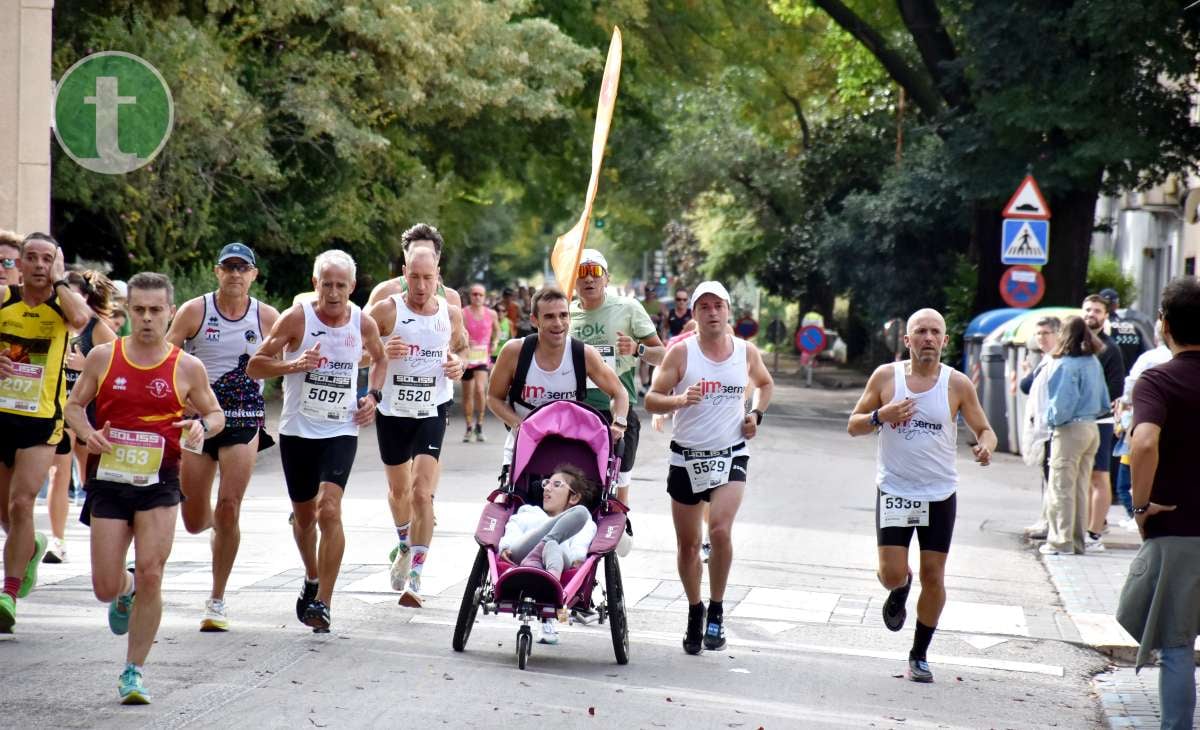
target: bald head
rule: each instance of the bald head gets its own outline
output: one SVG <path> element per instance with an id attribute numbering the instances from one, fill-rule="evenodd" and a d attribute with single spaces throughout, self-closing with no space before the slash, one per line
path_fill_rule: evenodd
<path id="1" fill-rule="evenodd" d="M 913 362 L 928 366 L 936 365 L 940 360 L 941 352 L 948 343 L 945 320 L 939 312 L 933 309 L 927 308 L 914 312 L 908 319 L 904 341 Z"/>
<path id="2" fill-rule="evenodd" d="M 405 253 L 405 266 L 409 269 L 417 269 L 422 271 L 429 270 L 435 270 L 438 265 L 438 259 L 436 254 L 431 248 L 415 246 Z"/>
<path id="3" fill-rule="evenodd" d="M 431 249 L 424 247 L 412 247 L 406 254 L 406 261 L 403 273 L 408 289 L 406 296 L 410 305 L 419 307 L 424 305 L 435 294 L 438 284 L 438 260 L 435 253 Z"/>
<path id="4" fill-rule="evenodd" d="M 906 328 L 906 333 L 911 334 L 914 332 L 914 328 L 921 324 L 928 326 L 937 326 L 943 335 L 946 331 L 946 326 L 944 318 L 937 310 L 930 308 L 924 308 L 915 312 L 908 318 Z"/>

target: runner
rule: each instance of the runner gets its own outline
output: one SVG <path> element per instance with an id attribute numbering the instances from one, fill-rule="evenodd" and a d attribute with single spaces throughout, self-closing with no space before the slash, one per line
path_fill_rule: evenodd
<path id="1" fill-rule="evenodd" d="M 917 625 L 908 663 L 908 679 L 918 682 L 934 681 L 925 656 L 945 602 L 945 566 L 954 528 L 958 477 L 956 463 L 957 418 L 960 413 L 978 441 L 972 448 L 976 461 L 986 467 L 997 442 L 980 404 L 974 387 L 966 376 L 939 361 L 948 340 L 944 319 L 935 309 L 920 309 L 909 318 L 903 339 L 911 359 L 882 365 L 874 371 L 848 422 L 848 432 L 852 437 L 879 432 L 876 507 L 878 558 L 878 579 L 890 593 L 883 607 L 883 620 L 888 630 L 901 631 L 906 617 L 905 605 L 913 577 L 908 565 L 908 549 L 915 529 L 920 546 L 921 591 L 917 606 Z"/>
<path id="2" fill-rule="evenodd" d="M 338 576 L 345 545 L 340 506 L 356 453 L 358 428 L 371 422 L 381 398 L 384 368 L 372 368 L 369 395 L 356 399 L 355 374 L 365 349 L 375 364 L 383 361 L 385 356 L 375 322 L 348 299 L 355 285 L 356 262 L 342 250 L 328 250 L 315 257 L 312 282 L 319 299 L 315 302 L 305 302 L 286 309 L 245 369 L 248 377 L 259 380 L 283 375 L 284 394 L 279 443 L 284 475 L 293 509 L 293 534 L 305 568 L 305 581 L 296 604 L 297 618 L 318 633 L 328 632 L 333 589 Z"/>
<path id="3" fill-rule="evenodd" d="M 477 283 L 470 286 L 470 304 L 462 311 L 469 340 L 465 371 L 463 375 L 463 396 L 466 427 L 462 442 L 469 442 L 472 434 L 472 416 L 475 420 L 473 431 L 476 442 L 486 441 L 481 427 L 486 408 L 487 380 L 491 362 L 489 354 L 494 350 L 498 342 L 500 332 L 499 319 L 495 311 L 485 305 L 486 291 L 482 284 Z"/>
<path id="4" fill-rule="evenodd" d="M 80 520 L 91 527 L 92 580 L 95 597 L 109 603 L 108 622 L 113 634 L 128 635 L 126 662 L 118 687 L 122 704 L 148 704 L 151 698 L 143 683 L 144 665 L 155 638 L 162 614 L 161 586 L 165 564 L 172 548 L 180 495 L 179 466 L 181 440 L 198 449 L 206 433 L 217 435 L 224 426 L 224 417 L 201 362 L 164 339 L 174 309 L 172 284 L 163 274 L 139 273 L 127 282 L 133 335 L 94 348 L 89 354 L 66 408 L 70 425 L 89 449 L 87 495 Z M 135 551 L 132 570 L 125 565 L 131 540 Z M 94 421 L 89 419 L 85 408 L 95 400 Z M 185 412 L 198 414 L 198 418 L 184 419 Z"/>
<path id="5" fill-rule="evenodd" d="M 677 541 L 677 567 L 690 606 L 683 646 L 688 654 L 698 654 L 705 648 L 717 651 L 726 645 L 723 623 L 723 598 L 732 562 L 732 526 L 746 489 L 749 456 L 746 442 L 754 437 L 773 394 L 773 381 L 755 345 L 729 335 L 730 297 L 724 286 L 716 281 L 701 282 L 689 302 L 698 323 L 698 334 L 670 349 L 662 366 L 658 370 L 646 401 L 647 410 L 656 414 L 674 414 L 667 491 L 672 500 L 672 514 Z M 707 613 L 701 598 L 701 548 L 706 504 L 709 512 L 708 527 L 711 552 L 708 562 L 710 597 Z M 754 388 L 752 409 L 746 414 L 744 400 L 748 385 Z"/>
<path id="6" fill-rule="evenodd" d="M 259 451 L 275 443 L 263 429 L 266 415 L 261 383 L 246 376 L 247 363 L 280 316 L 273 307 L 254 298 L 248 293 L 258 273 L 254 251 L 242 243 L 229 243 L 220 250 L 214 270 L 219 288 L 189 301 L 180 308 L 167 334 L 168 341 L 200 359 L 225 415 L 225 430 L 218 436 L 206 439 L 200 453 L 185 449 L 181 465 L 181 485 L 185 500 L 181 509 L 186 531 L 195 535 L 212 527 L 212 585 L 199 626 L 202 632 L 229 630 L 225 590 L 240 544 L 239 516 L 241 506 Z M 220 477 L 215 510 L 211 500 L 212 485 L 219 465 Z"/>
<path id="7" fill-rule="evenodd" d="M 688 292 L 685 288 L 678 288 L 674 296 L 674 306 L 668 310 L 666 321 L 667 334 L 669 338 L 676 338 L 683 332 L 684 328 L 692 319 L 692 311 L 689 304 L 690 298 Z"/>
<path id="8" fill-rule="evenodd" d="M 538 406 L 557 400 L 580 400 L 586 396 L 588 381 L 592 381 L 611 399 L 613 412 L 617 414 L 610 424 L 613 439 L 625 437 L 629 411 L 628 392 L 594 347 L 585 345 L 568 334 L 570 321 L 567 298 L 559 288 L 550 286 L 539 290 L 532 299 L 532 318 L 536 334 L 512 340 L 503 347 L 493 371 L 488 393 L 488 405 L 493 414 L 511 429 L 504 448 L 504 464 L 511 464 L 516 429 L 528 414 Z"/>
<path id="9" fill-rule="evenodd" d="M 405 258 L 414 247 L 425 247 L 431 249 L 440 264 L 444 243 L 441 233 L 433 226 L 423 223 L 418 223 L 406 230 L 402 235 L 402 253 Z M 402 274 L 382 282 L 374 287 L 368 300 L 368 307 L 393 295 L 405 293 L 407 286 L 406 279 Z M 446 287 L 439 276 L 436 295 L 445 299 L 451 304 L 461 308 L 462 304 L 461 299 L 456 290 Z M 401 267 L 405 264 L 403 259 L 398 263 Z"/>
<path id="10" fill-rule="evenodd" d="M 11 633 L 16 619 L 16 598 L 26 596 L 36 583 L 38 566 L 48 545 L 45 536 L 34 531 L 33 511 L 35 499 L 51 466 L 56 446 L 63 437 L 65 395 L 64 360 L 71 329 L 79 330 L 86 326 L 91 314 L 86 302 L 66 283 L 61 249 L 53 238 L 40 232 L 28 235 L 21 244 L 19 264 L 22 285 L 10 284 L 0 292 L 0 523 L 7 535 L 4 548 L 4 584 L 0 599 L 0 633 Z"/>
<path id="11" fill-rule="evenodd" d="M 571 303 L 571 335 L 597 348 L 607 365 L 615 371 L 626 390 L 631 405 L 636 404 L 637 396 L 635 373 L 639 359 L 658 366 L 663 360 L 665 350 L 653 323 L 640 303 L 634 299 L 606 292 L 610 277 L 605 257 L 597 250 L 585 249 L 581 256 L 577 284 L 579 301 Z M 635 411 L 631 406 L 617 493 L 618 499 L 628 506 L 631 469 L 635 465 L 641 425 Z M 610 397 L 590 383 L 586 402 L 597 409 L 611 422 Z"/>
<path id="12" fill-rule="evenodd" d="M 455 353 L 466 349 L 467 336 L 463 326 L 463 311 L 434 294 L 440 277 L 435 255 L 426 248 L 411 248 L 403 273 L 408 285 L 405 294 L 395 294 L 369 307 L 367 313 L 385 336 L 387 361 L 374 369 L 386 370 L 386 379 L 376 427 L 379 447 L 389 484 L 388 501 L 399 542 L 390 556 L 392 589 L 402 592 L 399 605 L 421 608 L 420 583 L 434 528 L 433 501 L 440 474 L 438 462 L 448 422 L 448 408 L 453 396 L 453 381 L 463 377 L 463 363 Z"/>

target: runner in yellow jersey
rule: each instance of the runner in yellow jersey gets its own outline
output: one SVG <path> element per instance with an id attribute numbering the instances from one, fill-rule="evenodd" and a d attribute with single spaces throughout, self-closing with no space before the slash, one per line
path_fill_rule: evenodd
<path id="1" fill-rule="evenodd" d="M 22 240 L 19 263 L 23 285 L 8 285 L 0 294 L 0 524 L 7 533 L 4 551 L 5 578 L 0 600 L 0 633 L 11 633 L 15 618 L 15 599 L 26 596 L 36 582 L 37 568 L 48 544 L 44 535 L 34 532 L 33 505 L 53 459 L 56 446 L 63 436 L 65 395 L 64 360 L 71 329 L 83 329 L 91 315 L 85 300 L 70 288 L 66 280 L 62 253 L 56 241 L 46 234 L 34 233 Z"/>

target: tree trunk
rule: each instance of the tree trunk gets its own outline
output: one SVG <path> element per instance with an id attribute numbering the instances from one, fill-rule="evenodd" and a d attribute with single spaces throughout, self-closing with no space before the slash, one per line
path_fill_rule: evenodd
<path id="1" fill-rule="evenodd" d="M 1047 201 L 1051 211 L 1049 261 L 1041 270 L 1046 283 L 1046 292 L 1037 306 L 1078 306 L 1086 295 L 1086 276 L 1094 223 L 1094 214 L 1099 188 L 1087 190 L 1078 190 L 1050 196 Z M 1000 294 L 999 281 L 1009 266 L 1000 262 L 1002 227 L 1001 208 L 977 202 L 974 209 L 972 226 L 971 257 L 978 265 L 978 283 L 974 307 L 975 314 L 1007 306 Z"/>

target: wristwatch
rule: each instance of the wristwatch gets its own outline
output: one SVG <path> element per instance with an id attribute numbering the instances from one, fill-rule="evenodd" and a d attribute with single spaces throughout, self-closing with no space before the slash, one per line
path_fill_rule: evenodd
<path id="1" fill-rule="evenodd" d="M 753 409 L 749 412 L 756 416 L 756 425 L 761 425 L 764 415 L 764 411 L 757 409 Z"/>
<path id="2" fill-rule="evenodd" d="M 52 288 L 56 289 L 58 286 L 62 285 L 70 287 L 70 283 L 67 278 L 64 278 L 53 281 Z"/>
<path id="3" fill-rule="evenodd" d="M 628 423 L 628 419 L 624 416 L 617 416 L 613 418 L 613 424 L 620 426 L 627 429 Z"/>
<path id="4" fill-rule="evenodd" d="M 207 434 L 210 430 L 210 426 L 207 423 L 203 417 L 199 417 L 198 420 L 202 428 L 203 432 Z"/>
<path id="5" fill-rule="evenodd" d="M 637 356 L 640 358 L 644 357 L 647 348 L 644 343 L 639 343 L 637 347 Z"/>
<path id="6" fill-rule="evenodd" d="M 882 422 L 879 416 L 879 410 L 877 409 L 871 413 L 870 419 L 870 423 L 872 426 L 877 428 L 882 426 Z"/>
<path id="7" fill-rule="evenodd" d="M 1139 507 L 1135 506 L 1132 510 L 1134 514 L 1146 514 L 1150 505 L 1148 501 L 1145 505 Z"/>
<path id="8" fill-rule="evenodd" d="M 377 406 L 381 403 L 383 395 L 381 390 L 377 389 L 373 389 L 368 391 L 367 395 L 370 395 L 375 401 Z"/>

